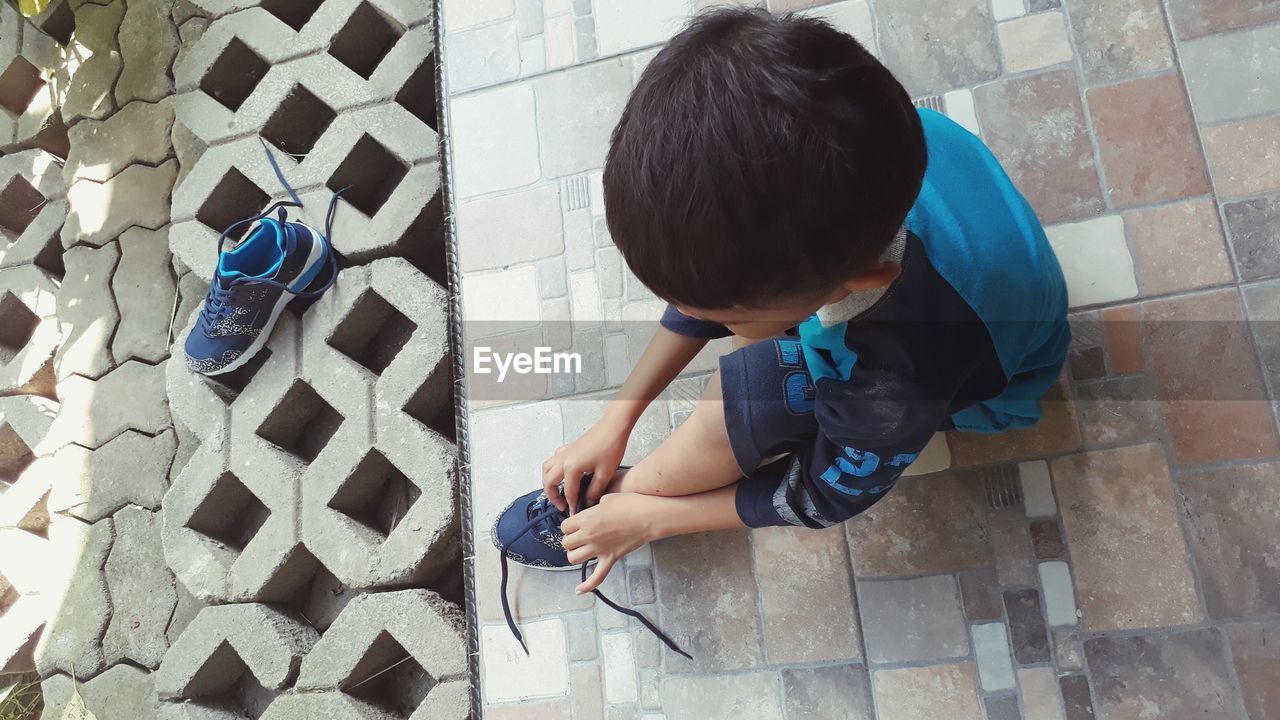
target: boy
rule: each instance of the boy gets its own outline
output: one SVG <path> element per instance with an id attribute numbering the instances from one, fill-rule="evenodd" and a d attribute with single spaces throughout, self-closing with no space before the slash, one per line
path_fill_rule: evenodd
<path id="1" fill-rule="evenodd" d="M 752 10 L 723 10 L 700 17 L 655 57 L 642 76 L 614 133 L 604 175 L 608 227 L 635 276 L 670 305 L 653 340 L 599 423 L 544 463 L 544 489 L 519 498 L 498 520 L 493 537 L 510 559 L 540 567 L 566 568 L 595 559 L 598 565 L 577 592 L 594 591 L 619 559 L 646 542 L 677 534 L 747 526 L 788 525 L 822 528 L 850 519 L 881 499 L 935 433 L 947 429 L 989 433 L 1029 426 L 1040 418 L 1039 399 L 1059 375 L 1069 344 L 1065 280 L 1036 216 L 981 141 L 939 113 L 916 109 L 896 78 L 853 39 L 816 20 Z M 640 414 L 711 338 L 731 335 L 755 341 L 725 356 L 695 411 L 659 448 L 632 469 L 617 470 L 630 433 Z"/>

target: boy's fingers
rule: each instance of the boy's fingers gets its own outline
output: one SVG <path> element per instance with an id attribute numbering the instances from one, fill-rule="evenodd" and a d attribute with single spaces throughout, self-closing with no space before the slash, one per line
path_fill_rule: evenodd
<path id="1" fill-rule="evenodd" d="M 544 491 L 552 504 L 562 511 L 566 510 L 567 504 L 561 496 L 559 488 L 560 478 L 562 474 L 559 463 L 555 458 L 544 463 L 543 469 L 543 483 Z"/>
<path id="2" fill-rule="evenodd" d="M 585 544 L 568 551 L 566 555 L 569 562 L 576 565 L 587 561 L 595 557 L 595 552 L 594 547 L 589 544 Z"/>
<path id="3" fill-rule="evenodd" d="M 587 490 L 587 501 L 588 505 L 593 505 L 597 503 L 602 496 L 610 481 L 613 471 L 605 466 L 601 466 L 596 468 L 591 482 Z"/>
<path id="4" fill-rule="evenodd" d="M 564 492 L 568 505 L 567 511 L 571 516 L 576 513 L 579 496 L 579 486 L 581 482 L 582 475 L 584 471 L 574 466 L 566 465 L 563 474 Z"/>
<path id="5" fill-rule="evenodd" d="M 601 558 L 598 562 L 594 571 L 588 579 L 579 585 L 575 591 L 579 594 L 584 594 L 593 591 L 602 583 L 609 573 L 615 561 L 613 558 Z"/>

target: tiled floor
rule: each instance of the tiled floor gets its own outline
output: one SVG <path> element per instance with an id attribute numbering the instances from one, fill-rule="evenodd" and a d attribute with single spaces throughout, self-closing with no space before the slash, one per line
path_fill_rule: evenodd
<path id="1" fill-rule="evenodd" d="M 1280 4 L 1247 0 L 771 0 L 772 9 L 820 14 L 875 48 L 916 97 L 928 96 L 989 143 L 1042 216 L 1069 278 L 1077 331 L 1070 366 L 1037 428 L 996 438 L 949 436 L 950 470 L 908 479 L 869 514 L 828 532 L 774 529 L 671 539 L 635 554 L 609 578 L 605 591 L 645 611 L 694 654 L 693 663 L 664 651 L 641 627 L 572 592 L 572 574 L 521 573 L 511 587 L 534 655 L 525 659 L 501 623 L 496 553 L 482 536 L 476 546 L 487 718 L 667 719 L 1101 719 L 1280 718 L 1280 455 L 1275 398 L 1280 379 Z M 445 0 L 446 60 L 468 341 L 473 346 L 574 348 L 587 358 L 582 375 L 524 376 L 516 385 L 472 375 L 475 527 L 485 529 L 511 496 L 537 486 L 542 460 L 589 425 L 640 349 L 662 306 L 626 273 L 601 221 L 600 173 L 609 132 L 644 62 L 703 0 Z M 710 354 L 646 416 L 628 457 L 640 458 L 684 417 L 715 357 Z"/>

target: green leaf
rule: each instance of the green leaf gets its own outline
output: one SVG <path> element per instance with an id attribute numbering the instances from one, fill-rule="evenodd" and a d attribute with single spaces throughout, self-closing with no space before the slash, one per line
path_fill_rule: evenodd
<path id="1" fill-rule="evenodd" d="M 24 16 L 31 17 L 39 14 L 45 10 L 50 4 L 52 0 L 18 0 L 19 10 Z"/>

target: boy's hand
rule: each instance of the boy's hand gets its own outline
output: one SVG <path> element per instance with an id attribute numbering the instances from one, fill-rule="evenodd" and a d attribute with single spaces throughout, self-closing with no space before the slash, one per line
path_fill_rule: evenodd
<path id="1" fill-rule="evenodd" d="M 629 436 L 629 426 L 606 416 L 577 440 L 558 449 L 543 465 L 544 490 L 552 503 L 562 511 L 574 515 L 578 506 L 582 474 L 592 473 L 593 477 L 586 491 L 586 503 L 593 506 L 600 499 L 622 460 Z M 563 497 L 560 492 L 559 485 L 563 482 L 565 492 Z"/>
<path id="2" fill-rule="evenodd" d="M 596 589 L 604 580 L 616 562 L 639 547 L 657 538 L 653 520 L 661 516 L 663 498 L 632 493 L 611 493 L 602 497 L 598 505 L 586 509 L 561 523 L 564 534 L 562 542 L 571 563 L 580 564 L 596 557 L 598 561 L 593 573 L 577 587 L 576 592 L 582 594 Z"/>

